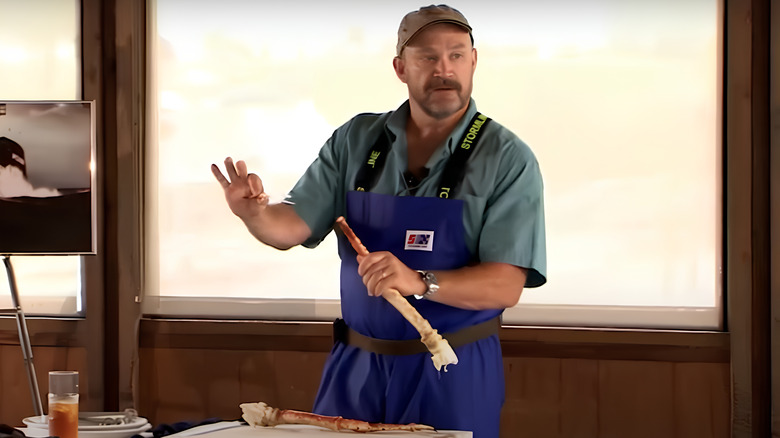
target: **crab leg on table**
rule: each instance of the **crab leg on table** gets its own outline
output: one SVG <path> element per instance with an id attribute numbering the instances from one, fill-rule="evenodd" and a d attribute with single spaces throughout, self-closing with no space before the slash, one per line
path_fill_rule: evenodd
<path id="1" fill-rule="evenodd" d="M 342 417 L 324 416 L 302 411 L 290 410 L 282 410 L 268 406 L 265 402 L 245 403 L 239 405 L 243 412 L 242 417 L 250 426 L 274 426 L 284 424 L 297 424 L 318 426 L 336 431 L 372 432 L 379 431 L 411 431 L 434 430 L 431 426 L 412 423 L 404 424 L 369 423 L 364 421 L 347 419 Z"/>
<path id="2" fill-rule="evenodd" d="M 438 334 L 437 330 L 432 328 L 429 322 L 419 314 L 419 313 L 396 289 L 388 289 L 382 296 L 399 311 L 403 315 L 405 319 L 411 323 L 421 336 L 421 340 L 426 347 L 432 354 L 431 358 L 436 369 L 440 371 L 443 366 L 445 373 L 447 365 L 458 363 L 458 358 L 448 341 Z M 337 218 L 336 222 L 349 241 L 355 251 L 360 255 L 366 255 L 370 253 L 346 222 L 344 216 Z"/>

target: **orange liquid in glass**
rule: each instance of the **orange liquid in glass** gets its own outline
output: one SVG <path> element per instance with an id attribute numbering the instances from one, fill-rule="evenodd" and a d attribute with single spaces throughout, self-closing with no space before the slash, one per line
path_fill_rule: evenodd
<path id="1" fill-rule="evenodd" d="M 54 403 L 49 405 L 48 423 L 49 433 L 50 436 L 56 436 L 62 438 L 78 438 L 78 403 Z"/>

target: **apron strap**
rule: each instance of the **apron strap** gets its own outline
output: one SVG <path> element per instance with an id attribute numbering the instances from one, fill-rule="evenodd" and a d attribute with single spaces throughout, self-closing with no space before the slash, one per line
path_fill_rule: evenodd
<path id="1" fill-rule="evenodd" d="M 465 172 L 466 163 L 481 137 L 484 125 L 488 123 L 490 119 L 478 112 L 472 119 L 470 123 L 470 127 L 464 134 L 457 147 L 446 164 L 437 194 L 438 198 L 449 198 L 454 189 L 461 181 Z"/>
<path id="2" fill-rule="evenodd" d="M 355 184 L 355 191 L 369 191 L 374 184 L 384 165 L 390 148 L 390 145 L 394 138 L 391 139 L 392 134 L 385 129 L 378 137 L 374 145 L 370 149 L 367 157 L 357 174 Z"/>
<path id="3" fill-rule="evenodd" d="M 470 122 L 469 128 L 464 134 L 459 142 L 457 147 L 446 164 L 437 194 L 441 198 L 449 198 L 462 179 L 465 172 L 466 163 L 481 137 L 484 127 L 491 119 L 482 114 L 477 112 Z M 394 139 L 390 138 L 391 134 L 385 130 L 378 138 L 375 143 L 370 149 L 367 157 L 357 174 L 355 184 L 355 191 L 369 191 L 380 173 L 385 163 L 391 143 Z"/>

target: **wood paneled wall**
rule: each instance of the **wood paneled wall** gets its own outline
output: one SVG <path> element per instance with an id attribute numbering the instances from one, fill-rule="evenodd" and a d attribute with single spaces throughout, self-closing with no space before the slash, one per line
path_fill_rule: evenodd
<path id="1" fill-rule="evenodd" d="M 730 378 L 727 334 L 641 334 L 564 330 L 548 331 L 526 327 L 502 330 L 507 395 L 502 417 L 502 437 L 522 438 L 567 437 L 671 437 L 724 438 L 730 436 Z M 239 403 L 262 400 L 276 407 L 310 410 L 330 344 L 328 326 L 313 324 L 271 324 L 240 322 L 211 322 L 142 320 L 140 335 L 139 379 L 133 387 L 140 395 L 136 408 L 154 424 L 204 420 L 215 417 L 228 420 L 240 418 Z M 4 345 L 0 342 L 0 423 L 22 426 L 21 420 L 33 413 L 20 347 L 9 337 Z M 35 346 L 35 361 L 42 392 L 46 392 L 46 372 L 50 369 L 74 369 L 88 375 L 87 353 L 84 347 L 57 347 L 57 339 L 38 339 L 49 346 Z M 82 410 L 101 410 L 86 379 L 82 388 Z"/>
<path id="2" fill-rule="evenodd" d="M 504 328 L 502 332 L 507 395 L 502 415 L 502 438 L 582 437 L 672 437 L 723 438 L 730 436 L 730 383 L 727 334 L 658 334 L 638 336 L 618 332 L 563 330 L 555 332 L 529 328 Z M 213 417 L 229 420 L 240 418 L 239 403 L 261 401 L 280 408 L 311 410 L 330 342 L 327 326 L 290 324 L 276 325 L 226 322 L 189 322 L 144 320 L 141 324 L 139 410 L 155 423 L 202 420 Z"/>
<path id="3" fill-rule="evenodd" d="M 327 353 L 313 352 L 147 348 L 142 348 L 140 354 L 141 369 L 139 409 L 156 423 L 173 423 L 179 421 L 198 421 L 213 417 L 234 420 L 241 417 L 240 403 L 263 401 L 275 407 L 310 411 L 312 406 Z"/>
<path id="4" fill-rule="evenodd" d="M 44 411 L 47 411 L 48 371 L 55 370 L 72 370 L 79 371 L 80 406 L 82 410 L 98 411 L 103 409 L 103 388 L 102 381 L 95 378 L 102 376 L 102 363 L 95 363 L 89 358 L 96 342 L 102 339 L 99 333 L 94 332 L 92 324 L 84 320 L 66 319 L 28 319 L 33 358 L 32 358 Z M 26 366 L 19 341 L 15 318 L 3 317 L 0 321 L 0 423 L 17 426 L 22 425 L 22 419 L 34 415 L 35 410 L 27 376 Z"/>
<path id="5" fill-rule="evenodd" d="M 22 419 L 34 415 L 35 411 L 28 380 L 25 362 L 19 345 L 0 345 L 0 423 L 15 426 L 23 426 Z M 35 346 L 33 354 L 33 359 L 44 411 L 47 412 L 48 370 L 74 370 L 80 372 L 80 393 L 84 393 L 82 410 L 99 410 L 101 406 L 87 396 L 93 390 L 90 385 L 89 380 L 85 378 L 88 374 L 86 348 L 63 348 L 54 346 L 40 347 Z"/>
<path id="6" fill-rule="evenodd" d="M 562 438 L 579 437 L 587 438 L 606 437 L 729 437 L 729 380 L 728 365 L 720 363 L 686 363 L 643 361 L 543 358 L 505 358 L 505 370 L 507 378 L 507 400 L 502 413 L 501 437 L 558 437 Z"/>
<path id="7" fill-rule="evenodd" d="M 695 363 L 545 358 L 505 358 L 507 398 L 502 414 L 501 436 L 507 438 L 544 438 L 673 437 L 725 438 L 730 436 L 728 363 Z M 308 352 L 141 348 L 141 391 L 140 410 L 157 424 L 181 421 L 199 421 L 213 417 L 230 420 L 240 418 L 239 403 L 261 401 L 280 408 L 311 410 L 326 354 Z"/>

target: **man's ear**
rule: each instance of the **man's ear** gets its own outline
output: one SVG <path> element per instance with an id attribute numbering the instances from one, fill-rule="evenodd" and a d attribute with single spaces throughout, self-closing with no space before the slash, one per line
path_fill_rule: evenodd
<path id="1" fill-rule="evenodd" d="M 473 53 L 472 68 L 472 74 L 475 72 L 477 63 L 477 50 L 476 48 L 472 48 Z"/>
<path id="2" fill-rule="evenodd" d="M 397 76 L 401 81 L 401 82 L 406 83 L 405 76 L 405 61 L 399 56 L 393 57 L 393 65 L 395 72 Z"/>

